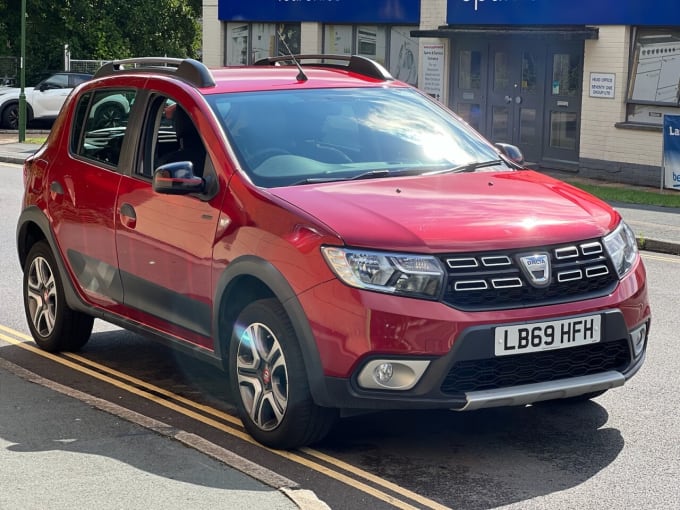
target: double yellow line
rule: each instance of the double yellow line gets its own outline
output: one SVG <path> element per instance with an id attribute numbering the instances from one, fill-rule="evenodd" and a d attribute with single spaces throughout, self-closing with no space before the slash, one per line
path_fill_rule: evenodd
<path id="1" fill-rule="evenodd" d="M 0 339 L 30 352 L 150 401 L 261 448 L 265 448 L 272 453 L 325 475 L 401 509 L 408 510 L 423 508 L 438 510 L 445 510 L 449 508 L 435 501 L 408 490 L 359 468 L 311 448 L 303 448 L 297 451 L 285 451 L 269 449 L 262 446 L 243 430 L 242 422 L 234 416 L 209 406 L 198 403 L 162 388 L 73 353 L 54 354 L 41 350 L 34 345 L 30 336 L 6 327 L 0 324 Z M 384 491 L 386 490 L 410 501 L 405 501 Z M 361 479 L 372 484 L 364 483 Z"/>

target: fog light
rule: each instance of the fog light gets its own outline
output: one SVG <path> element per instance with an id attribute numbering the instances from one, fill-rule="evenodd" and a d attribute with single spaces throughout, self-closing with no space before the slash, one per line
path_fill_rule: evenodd
<path id="1" fill-rule="evenodd" d="M 360 387 L 364 389 L 399 390 L 407 390 L 412 388 L 419 381 L 429 364 L 430 360 L 396 360 L 376 359 L 368 362 L 361 370 L 357 378 L 357 382 Z"/>
<path id="2" fill-rule="evenodd" d="M 646 343 L 648 324 L 644 322 L 644 324 L 630 332 L 632 342 L 634 355 L 636 358 L 639 357 L 643 350 Z"/>
<path id="3" fill-rule="evenodd" d="M 393 376 L 393 367 L 391 363 L 382 363 L 374 369 L 374 377 L 377 383 L 382 385 L 386 385 Z"/>

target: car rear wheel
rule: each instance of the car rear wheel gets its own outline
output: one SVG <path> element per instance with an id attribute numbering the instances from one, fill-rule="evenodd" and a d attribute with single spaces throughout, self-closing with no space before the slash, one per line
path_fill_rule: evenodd
<path id="1" fill-rule="evenodd" d="M 19 121 L 19 107 L 18 103 L 11 103 L 3 110 L 2 115 L 2 127 L 9 129 L 18 129 Z"/>
<path id="2" fill-rule="evenodd" d="M 51 352 L 66 351 L 77 351 L 85 345 L 90 337 L 94 321 L 93 317 L 73 310 L 66 303 L 62 281 L 53 255 L 47 243 L 42 241 L 35 244 L 31 249 L 26 260 L 24 268 L 23 285 L 24 307 L 30 331 L 37 345 L 44 350 Z"/>
<path id="3" fill-rule="evenodd" d="M 311 396 L 301 351 L 293 328 L 284 310 L 276 299 L 268 299 L 255 302 L 247 306 L 238 317 L 230 345 L 229 372 L 235 399 L 245 428 L 259 442 L 270 447 L 284 449 L 296 448 L 318 441 L 326 435 L 337 418 L 337 410 L 315 406 Z"/>

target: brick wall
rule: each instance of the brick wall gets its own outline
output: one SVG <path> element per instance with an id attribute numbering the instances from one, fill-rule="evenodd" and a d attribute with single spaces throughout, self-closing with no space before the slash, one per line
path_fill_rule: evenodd
<path id="1" fill-rule="evenodd" d="M 582 171 L 593 171 L 599 167 L 604 176 L 616 174 L 623 182 L 638 183 L 651 179 L 657 182 L 662 158 L 662 137 L 660 132 L 617 128 L 615 124 L 626 121 L 626 106 L 625 102 L 627 90 L 630 43 L 630 26 L 599 26 L 599 39 L 586 41 L 585 46 L 583 99 L 581 123 L 580 154 Z M 615 99 L 610 99 L 589 97 L 590 72 L 611 73 L 616 74 Z"/>
<path id="2" fill-rule="evenodd" d="M 203 17 L 202 60 L 208 67 L 219 67 L 225 65 L 224 46 L 224 37 L 225 37 L 223 25 L 218 18 L 218 0 L 203 0 Z"/>

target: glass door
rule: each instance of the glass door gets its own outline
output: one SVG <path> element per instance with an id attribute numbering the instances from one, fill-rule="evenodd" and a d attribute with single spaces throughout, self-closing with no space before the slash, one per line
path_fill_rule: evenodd
<path id="1" fill-rule="evenodd" d="M 544 159 L 560 162 L 573 163 L 578 162 L 579 147 L 582 79 L 583 72 L 582 67 L 584 47 L 582 42 L 578 43 L 563 44 L 548 50 L 547 60 L 549 67 L 549 81 L 546 94 L 545 122 L 548 130 L 544 146 Z"/>
<path id="2" fill-rule="evenodd" d="M 521 44 L 505 40 L 491 43 L 489 53 L 489 75 L 486 136 L 493 142 L 504 142 L 516 145 L 521 149 L 528 162 L 540 162 L 543 139 L 543 109 L 545 78 L 545 49 L 537 45 Z"/>

